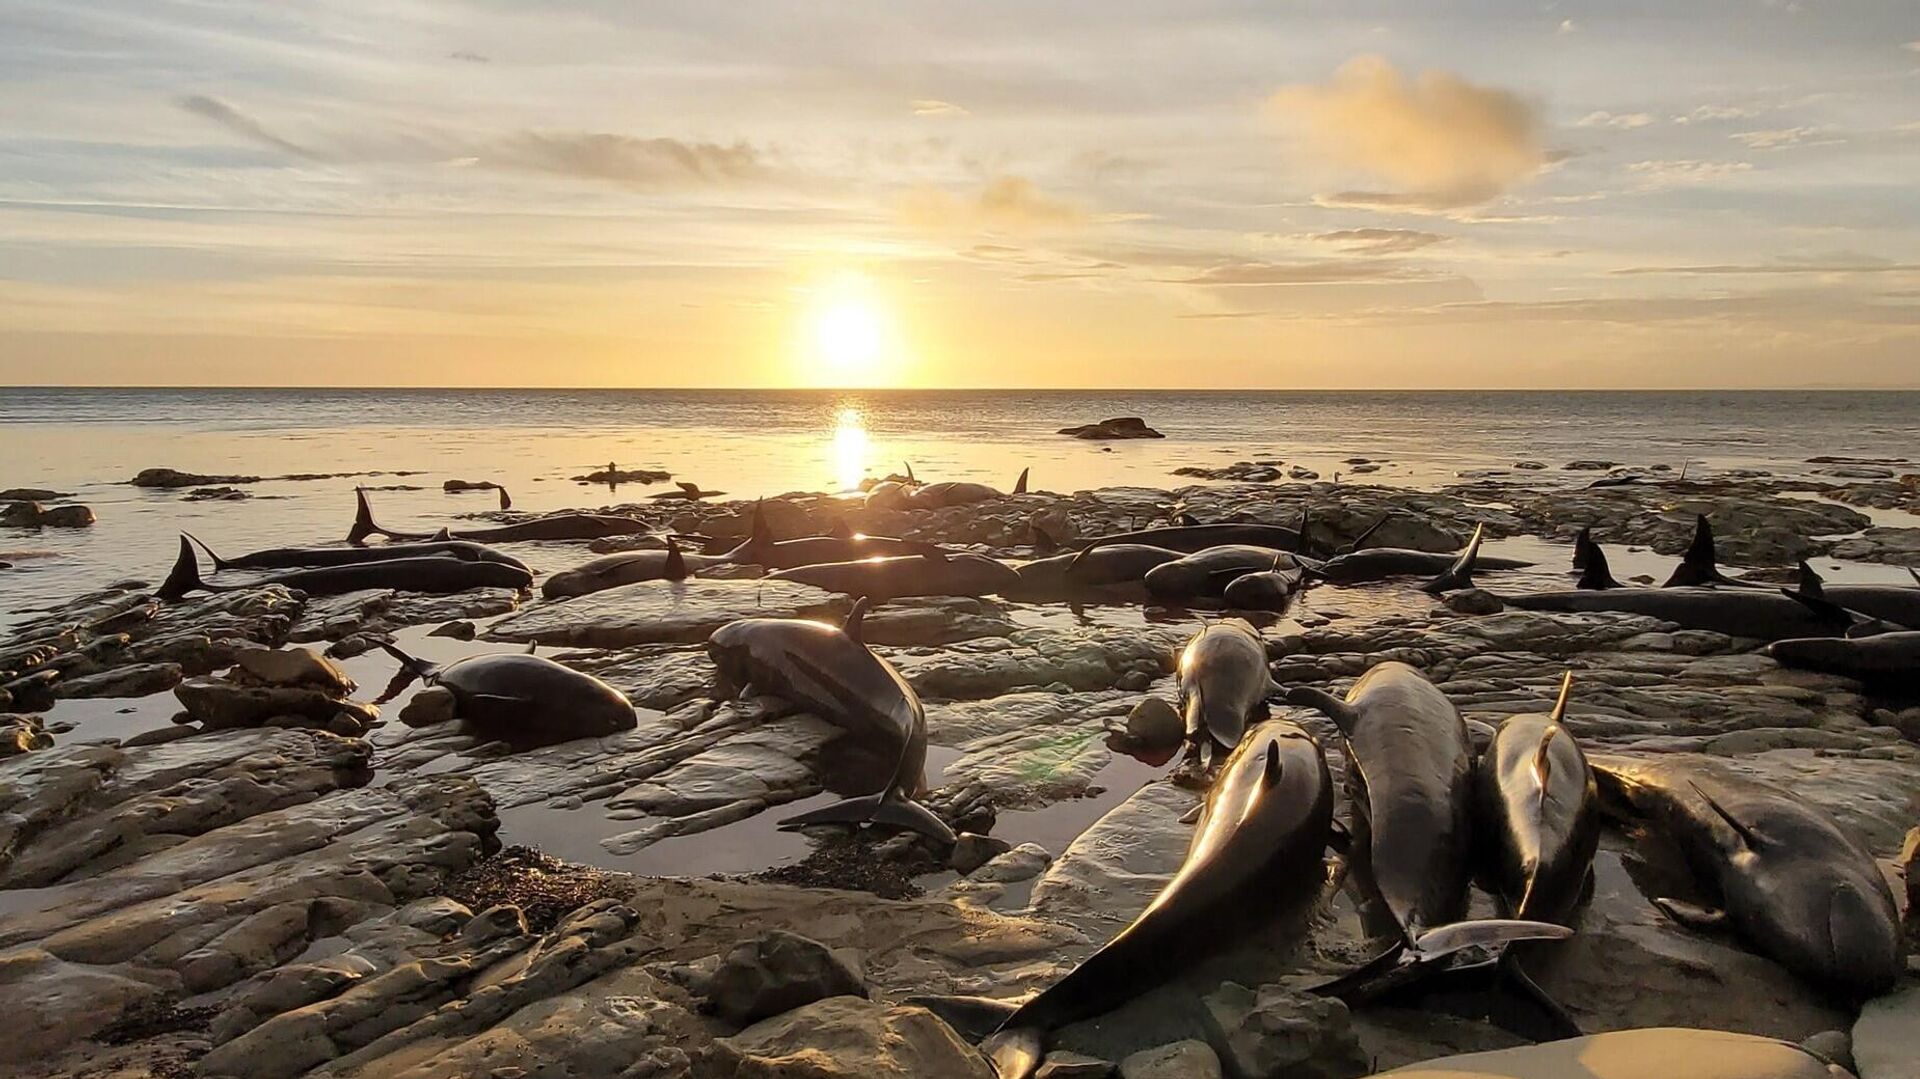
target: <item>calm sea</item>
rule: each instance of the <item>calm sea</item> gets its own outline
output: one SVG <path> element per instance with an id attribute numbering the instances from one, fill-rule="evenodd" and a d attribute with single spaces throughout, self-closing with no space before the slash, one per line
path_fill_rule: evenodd
<path id="1" fill-rule="evenodd" d="M 1531 459 L 1557 466 L 1576 458 L 1804 473 L 1810 456 L 1920 455 L 1920 392 L 1300 392 L 23 389 L 0 387 L 0 485 L 70 490 L 96 509 L 100 524 L 86 531 L 0 531 L 0 558 L 17 566 L 0 574 L 0 623 L 84 588 L 128 576 L 152 578 L 165 571 L 178 530 L 191 529 L 219 549 L 334 540 L 345 534 L 354 483 L 419 485 L 378 495 L 381 516 L 411 526 L 491 507 L 490 494 L 444 495 L 444 479 L 493 480 L 509 486 L 517 508 L 537 510 L 607 504 L 607 492 L 568 479 L 609 463 L 656 469 L 743 497 L 797 490 L 841 490 L 910 462 L 923 479 L 980 479 L 1005 487 L 1029 465 L 1034 488 L 1061 491 L 1116 484 L 1174 486 L 1173 467 L 1276 459 L 1330 476 L 1354 456 L 1384 462 L 1374 481 L 1431 488 L 1469 471 Z M 124 485 L 139 470 L 153 465 L 197 472 L 260 475 L 408 470 L 420 476 L 276 482 L 249 485 L 250 501 L 197 503 Z M 1163 440 L 1101 444 L 1062 438 L 1056 428 L 1121 415 L 1139 415 L 1169 436 Z M 647 492 L 623 487 L 621 501 Z"/>

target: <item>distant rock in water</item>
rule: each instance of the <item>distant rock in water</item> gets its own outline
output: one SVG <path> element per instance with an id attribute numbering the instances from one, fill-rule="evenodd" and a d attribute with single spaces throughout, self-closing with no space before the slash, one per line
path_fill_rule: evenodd
<path id="1" fill-rule="evenodd" d="M 1146 439 L 1158 439 L 1166 436 L 1150 427 L 1140 417 L 1118 417 L 1104 420 L 1098 423 L 1060 429 L 1057 433 L 1087 440 Z"/>
<path id="2" fill-rule="evenodd" d="M 1600 460 L 1577 460 L 1569 462 L 1562 466 L 1563 470 L 1576 471 L 1605 471 L 1619 466 L 1619 462 Z"/>
<path id="3" fill-rule="evenodd" d="M 208 475 L 183 472 L 168 468 L 148 468 L 141 471 L 129 481 L 130 485 L 150 488 L 173 489 L 191 487 L 203 487 L 258 482 L 262 477 L 242 475 Z"/>
<path id="4" fill-rule="evenodd" d="M 1270 482 L 1281 478 L 1280 463 L 1272 461 L 1252 462 L 1243 461 L 1218 468 L 1209 468 L 1201 466 L 1185 466 L 1175 469 L 1172 474 L 1214 480 L 1226 480 L 1246 482 Z"/>
<path id="5" fill-rule="evenodd" d="M 614 484 L 627 483 L 644 485 L 665 482 L 671 478 L 671 472 L 642 469 L 625 470 L 619 469 L 608 470 L 602 469 L 583 475 L 571 477 L 574 481 L 582 483 L 597 483 Z"/>
<path id="6" fill-rule="evenodd" d="M 28 488 L 15 488 L 0 491 L 0 502 L 25 501 L 33 502 L 72 497 L 71 493 L 48 489 Z"/>
<path id="7" fill-rule="evenodd" d="M 492 490 L 500 489 L 500 485 L 491 481 L 469 481 L 458 479 L 449 479 L 443 483 L 443 491 L 453 493 L 469 491 Z"/>
<path id="8" fill-rule="evenodd" d="M 254 496 L 230 486 L 196 488 L 184 497 L 184 501 L 234 501 L 245 500 Z"/>
<path id="9" fill-rule="evenodd" d="M 39 528 L 48 527 L 63 527 L 70 528 L 89 527 L 95 523 L 95 516 L 91 509 L 82 505 L 63 505 L 47 507 L 33 501 L 0 504 L 0 526 Z"/>

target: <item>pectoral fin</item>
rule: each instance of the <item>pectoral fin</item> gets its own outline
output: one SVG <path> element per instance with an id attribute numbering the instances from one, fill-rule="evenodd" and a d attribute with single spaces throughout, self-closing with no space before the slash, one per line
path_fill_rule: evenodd
<path id="1" fill-rule="evenodd" d="M 1675 899 L 1662 897 L 1653 899 L 1653 904 L 1672 920 L 1681 925 L 1700 932 L 1720 932 L 1727 928 L 1728 916 L 1725 911 Z"/>

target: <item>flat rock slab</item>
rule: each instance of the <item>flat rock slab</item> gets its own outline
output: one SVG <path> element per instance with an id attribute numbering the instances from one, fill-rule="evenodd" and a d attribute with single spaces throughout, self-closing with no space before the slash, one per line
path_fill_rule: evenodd
<path id="1" fill-rule="evenodd" d="M 1854 1058 L 1860 1079 L 1920 1079 L 1920 988 L 1909 987 L 1870 1001 L 1864 1006 L 1852 1032 Z"/>
<path id="2" fill-rule="evenodd" d="M 843 619 L 851 603 L 843 596 L 795 582 L 696 580 L 680 582 L 640 582 L 561 602 L 538 603 L 492 626 L 483 636 L 491 640 L 586 647 L 619 648 L 661 643 L 702 643 L 722 625 L 743 618 L 814 618 L 837 622 Z"/>

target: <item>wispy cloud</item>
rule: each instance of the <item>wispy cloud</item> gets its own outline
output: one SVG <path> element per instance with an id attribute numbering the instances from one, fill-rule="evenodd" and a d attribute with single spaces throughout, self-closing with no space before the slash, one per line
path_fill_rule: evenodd
<path id="1" fill-rule="evenodd" d="M 317 159 L 322 156 L 313 150 L 277 134 L 252 117 L 213 97 L 202 95 L 192 95 L 180 99 L 178 103 L 186 111 L 209 120 L 246 140 L 305 159 Z"/>
<path id="2" fill-rule="evenodd" d="M 1626 167 L 1642 188 L 1661 188 L 1707 184 L 1751 171 L 1753 167 L 1748 161 L 1709 161 L 1685 159 L 1681 160 L 1646 160 L 1629 163 Z"/>
<path id="3" fill-rule="evenodd" d="M 1337 245 L 1349 253 L 1375 256 L 1407 253 L 1445 242 L 1451 238 L 1442 234 L 1408 229 L 1358 228 L 1321 233 L 1313 237 L 1316 241 Z"/>
<path id="4" fill-rule="evenodd" d="M 1290 264 L 1248 261 L 1233 262 L 1209 267 L 1193 275 L 1172 279 L 1174 283 L 1210 286 L 1254 286 L 1353 283 L 1388 280 L 1421 280 L 1437 277 L 1432 272 L 1378 260 L 1326 260 Z"/>
<path id="5" fill-rule="evenodd" d="M 1799 126 L 1790 128 L 1742 132 L 1729 135 L 1731 139 L 1754 149 L 1776 149 L 1806 145 L 1830 145 L 1842 143 L 1844 139 L 1833 132 L 1830 128 L 1810 126 Z"/>
<path id="6" fill-rule="evenodd" d="M 1655 123 L 1655 118 L 1646 113 L 1635 113 L 1617 114 L 1605 111 L 1594 111 L 1576 121 L 1574 126 L 1586 128 L 1607 128 L 1627 130 L 1645 127 Z"/>
<path id="7" fill-rule="evenodd" d="M 931 99 L 920 99 L 910 102 L 912 113 L 917 116 L 954 117 L 962 117 L 972 115 L 968 109 L 953 103 Z"/>
<path id="8" fill-rule="evenodd" d="M 1075 204 L 1043 194 L 1030 179 L 1009 175 L 996 178 L 975 193 L 960 195 L 935 187 L 918 187 L 906 193 L 899 202 L 900 219 L 912 226 L 931 231 L 979 231 L 1026 232 L 1077 228 L 1088 222 L 1088 212 Z"/>
<path id="9" fill-rule="evenodd" d="M 1305 131 L 1308 146 L 1332 165 L 1363 173 L 1399 188 L 1390 192 L 1348 191 L 1332 197 L 1341 205 L 1390 209 L 1448 210 L 1484 203 L 1538 174 L 1552 161 L 1541 139 L 1541 121 L 1535 108 L 1513 92 L 1473 83 L 1445 71 L 1427 71 L 1410 80 L 1385 58 L 1364 55 L 1343 65 L 1326 84 L 1290 85 L 1273 95 L 1269 108 Z"/>

